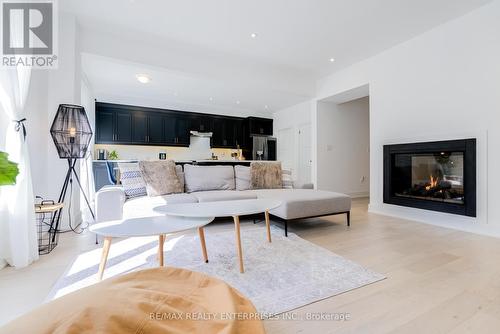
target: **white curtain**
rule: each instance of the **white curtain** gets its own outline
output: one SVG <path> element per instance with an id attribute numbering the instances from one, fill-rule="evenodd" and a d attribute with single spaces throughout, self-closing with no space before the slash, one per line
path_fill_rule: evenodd
<path id="1" fill-rule="evenodd" d="M 24 108 L 29 88 L 31 73 L 31 67 L 18 66 L 17 68 L 0 70 L 0 94 L 1 112 L 6 113 L 8 119 L 12 121 L 7 127 L 5 145 L 5 150 L 9 155 L 9 160 L 18 163 L 19 173 L 16 180 L 16 184 L 12 186 L 2 186 L 0 191 L 0 260 L 5 261 L 10 265 L 16 267 L 25 267 L 38 258 L 38 251 L 35 216 L 34 211 L 34 200 L 28 148 L 23 133 L 24 126 L 20 121 L 25 117 Z M 19 25 L 17 31 L 11 32 L 13 38 L 22 38 L 21 28 Z"/>

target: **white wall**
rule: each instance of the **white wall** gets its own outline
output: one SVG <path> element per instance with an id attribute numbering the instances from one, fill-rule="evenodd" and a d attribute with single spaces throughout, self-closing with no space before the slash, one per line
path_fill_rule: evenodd
<path id="1" fill-rule="evenodd" d="M 447 23 L 369 59 L 338 72 L 318 82 L 317 99 L 322 99 L 367 84 L 370 88 L 370 211 L 415 219 L 430 223 L 481 233 L 500 235 L 500 192 L 500 179 L 495 174 L 500 168 L 500 100 L 498 95 L 500 84 L 500 1 L 496 0 L 485 6 L 451 22 Z M 476 219 L 383 204 L 383 144 L 461 138 L 477 137 L 478 214 Z"/>
<path id="2" fill-rule="evenodd" d="M 307 124 L 311 124 L 311 120 L 313 101 L 307 101 L 279 111 L 273 114 L 273 132 L 277 139 L 278 153 L 277 159 L 283 161 L 284 167 L 292 169 L 292 177 L 302 183 L 311 182 L 311 175 L 299 175 L 299 136 L 298 132 L 300 127 Z"/>
<path id="3" fill-rule="evenodd" d="M 369 97 L 359 99 L 341 104 L 330 102 L 318 102 L 317 113 L 317 188 L 323 190 L 327 190 L 349 194 L 353 197 L 359 197 L 368 196 L 369 192 Z"/>

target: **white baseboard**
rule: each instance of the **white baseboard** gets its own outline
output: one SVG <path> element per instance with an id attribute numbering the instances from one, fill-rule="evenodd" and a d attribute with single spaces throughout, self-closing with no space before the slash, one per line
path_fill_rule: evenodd
<path id="1" fill-rule="evenodd" d="M 352 198 L 362 198 L 369 197 L 369 192 L 367 191 L 365 192 L 349 192 L 348 195 Z"/>
<path id="2" fill-rule="evenodd" d="M 374 205 L 370 203 L 368 208 L 368 212 L 377 214 L 399 218 L 416 222 L 417 223 L 423 223 L 461 231 L 500 238 L 500 227 L 492 226 L 486 223 L 481 219 L 430 211 L 421 209 L 411 208 L 392 205 L 388 204 Z"/>

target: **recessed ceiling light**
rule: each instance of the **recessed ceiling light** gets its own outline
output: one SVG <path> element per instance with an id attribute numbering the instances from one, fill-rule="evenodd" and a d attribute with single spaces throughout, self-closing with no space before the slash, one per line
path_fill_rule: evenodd
<path id="1" fill-rule="evenodd" d="M 331 62 L 335 62 L 335 58 L 330 58 L 329 61 Z"/>
<path id="2" fill-rule="evenodd" d="M 251 33 L 250 37 L 255 39 L 257 37 L 257 33 Z"/>
<path id="3" fill-rule="evenodd" d="M 269 108 L 268 105 L 265 105 L 264 108 L 267 109 Z"/>
<path id="4" fill-rule="evenodd" d="M 211 97 L 208 98 L 210 99 L 208 100 L 213 101 L 213 98 Z"/>
<path id="5" fill-rule="evenodd" d="M 238 104 L 239 106 L 240 102 L 239 100 L 235 102 L 237 103 L 235 104 Z"/>
<path id="6" fill-rule="evenodd" d="M 145 74 L 137 74 L 136 77 L 136 79 L 140 82 L 144 84 L 148 83 L 152 80 L 151 77 Z"/>

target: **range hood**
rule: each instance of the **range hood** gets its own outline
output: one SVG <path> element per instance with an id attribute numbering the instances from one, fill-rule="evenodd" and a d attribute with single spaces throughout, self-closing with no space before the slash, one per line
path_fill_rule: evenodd
<path id="1" fill-rule="evenodd" d="M 195 131 L 191 130 L 190 133 L 192 136 L 201 137 L 212 137 L 213 133 L 211 132 L 205 132 Z"/>

